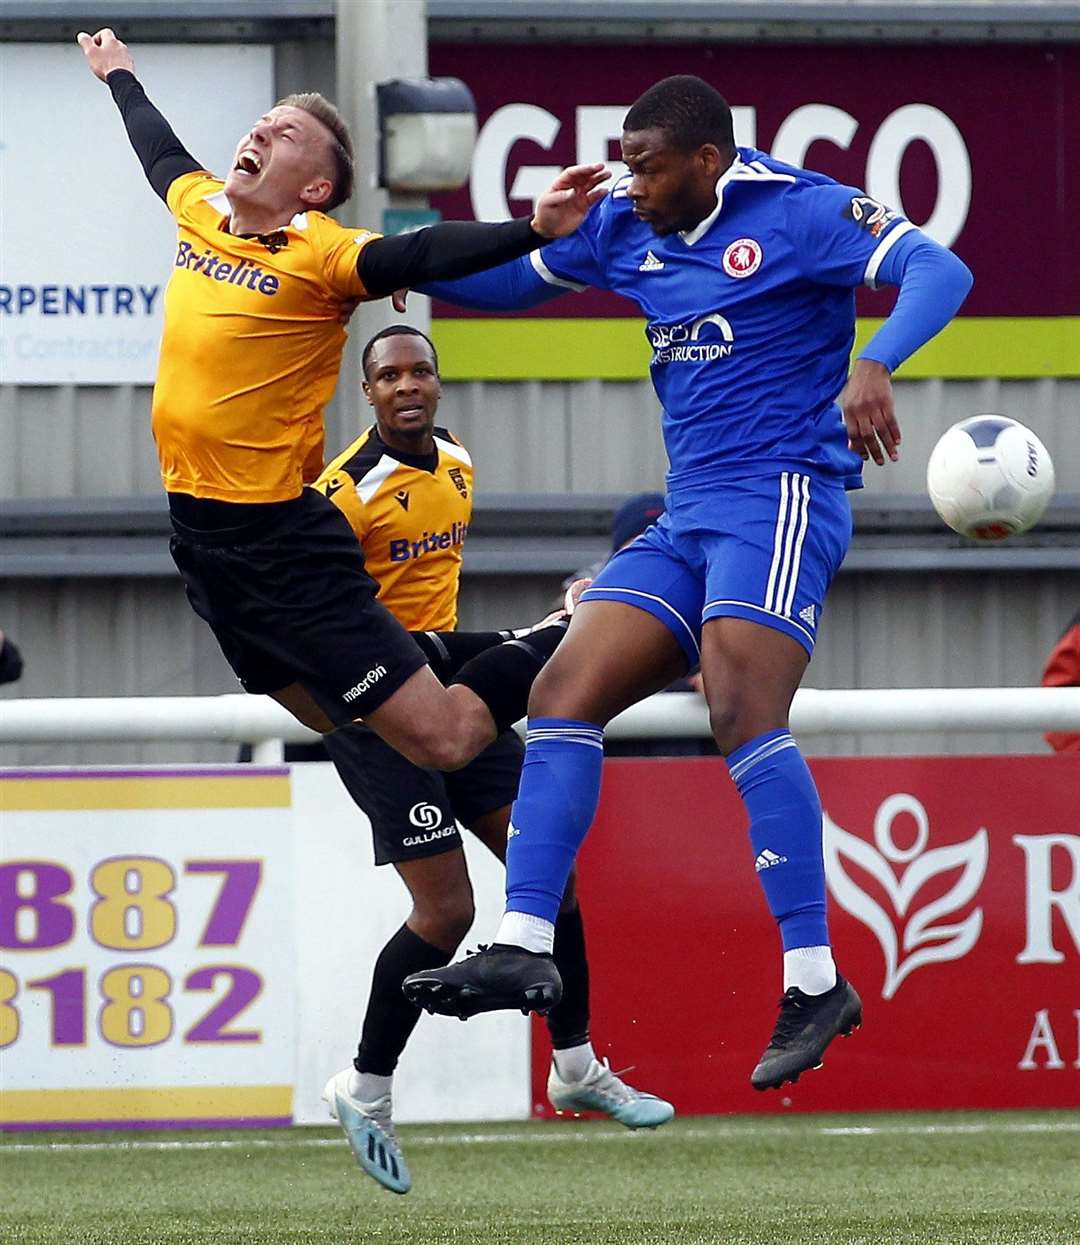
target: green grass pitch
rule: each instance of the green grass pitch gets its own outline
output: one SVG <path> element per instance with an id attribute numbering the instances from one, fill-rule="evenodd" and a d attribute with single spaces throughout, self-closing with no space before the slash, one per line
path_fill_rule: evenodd
<path id="1" fill-rule="evenodd" d="M 384 1192 L 356 1168 L 339 1132 L 320 1128 L 259 1132 L 9 1134 L 0 1141 L 0 1239 L 9 1245 L 337 1245 L 443 1245 L 661 1245 L 788 1245 L 1077 1245 L 1080 1240 L 1080 1112 L 683 1119 L 656 1133 L 635 1136 L 606 1121 L 409 1127 L 399 1130 L 414 1176 L 414 1191 L 403 1198 Z"/>

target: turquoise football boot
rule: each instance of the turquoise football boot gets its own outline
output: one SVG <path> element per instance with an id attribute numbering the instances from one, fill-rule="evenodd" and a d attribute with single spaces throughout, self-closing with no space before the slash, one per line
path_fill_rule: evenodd
<path id="1" fill-rule="evenodd" d="M 564 1082 L 552 1062 L 547 1085 L 548 1099 L 558 1113 L 602 1112 L 630 1129 L 656 1128 L 670 1121 L 676 1113 L 672 1104 L 656 1096 L 631 1087 L 612 1072 L 606 1058 L 602 1063 L 593 1059 L 583 1079 L 575 1082 Z"/>
<path id="2" fill-rule="evenodd" d="M 322 1093 L 331 1114 L 342 1127 L 354 1156 L 360 1168 L 386 1189 L 399 1194 L 408 1193 L 412 1186 L 411 1175 L 396 1138 L 391 1117 L 391 1097 L 389 1093 L 370 1103 L 364 1103 L 351 1096 L 348 1088 L 352 1068 L 346 1068 L 328 1081 Z"/>

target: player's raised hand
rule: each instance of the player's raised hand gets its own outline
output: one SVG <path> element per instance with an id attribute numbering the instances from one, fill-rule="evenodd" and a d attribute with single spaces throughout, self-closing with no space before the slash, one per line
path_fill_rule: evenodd
<path id="1" fill-rule="evenodd" d="M 589 209 L 607 193 L 607 188 L 602 185 L 611 176 L 604 164 L 596 164 L 570 166 L 563 170 L 546 191 L 537 199 L 531 224 L 535 231 L 545 237 L 556 238 L 572 233 L 582 222 Z"/>
<path id="2" fill-rule="evenodd" d="M 135 68 L 133 60 L 126 45 L 116 37 L 111 28 L 104 28 L 92 35 L 82 32 L 77 35 L 77 41 L 87 60 L 89 67 L 96 77 L 104 82 L 111 71 L 118 69 L 124 69 L 134 73 Z"/>
<path id="3" fill-rule="evenodd" d="M 878 466 L 884 465 L 884 454 L 893 462 L 898 460 L 901 435 L 895 415 L 890 373 L 884 365 L 870 359 L 858 359 L 853 366 L 846 386 L 840 399 L 851 449 L 860 455 L 865 462 L 871 457 Z"/>

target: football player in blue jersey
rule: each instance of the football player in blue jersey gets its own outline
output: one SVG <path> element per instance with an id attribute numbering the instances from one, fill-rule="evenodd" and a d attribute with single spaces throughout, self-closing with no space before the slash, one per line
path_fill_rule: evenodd
<path id="1" fill-rule="evenodd" d="M 666 512 L 652 528 L 611 559 L 582 600 L 567 637 L 532 688 L 524 770 L 508 833 L 506 911 L 492 946 L 454 965 L 408 977 L 403 987 L 414 1003 L 461 1017 L 508 1006 L 543 1011 L 559 998 L 561 985 L 550 954 L 555 919 L 568 872 L 596 811 L 606 722 L 627 707 L 700 664 L 714 735 L 749 814 L 752 859 L 782 939 L 784 990 L 775 1031 L 750 1079 L 756 1089 L 778 1087 L 821 1063 L 827 1045 L 861 1023 L 860 997 L 835 967 L 828 929 L 819 795 L 787 723 L 790 705 L 813 651 L 826 593 L 850 543 L 851 517 L 846 490 L 860 487 L 863 460 L 897 459 L 900 441 L 889 377 L 899 363 L 949 323 L 972 285 L 966 265 L 898 214 L 856 189 L 734 143 L 730 109 L 713 87 L 693 76 L 661 80 L 637 100 L 625 118 L 621 152 L 629 171 L 574 234 L 483 275 L 420 288 L 454 302 L 489 309 L 527 306 L 590 285 L 634 298 L 644 312 L 669 464 Z M 862 283 L 900 286 L 895 309 L 848 370 L 855 325 L 854 288 Z"/>

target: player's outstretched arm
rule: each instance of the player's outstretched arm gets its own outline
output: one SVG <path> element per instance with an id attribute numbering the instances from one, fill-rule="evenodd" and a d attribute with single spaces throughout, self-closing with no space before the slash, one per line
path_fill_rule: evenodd
<path id="1" fill-rule="evenodd" d="M 165 201 L 170 184 L 179 176 L 203 168 L 184 147 L 160 112 L 151 104 L 134 74 L 134 62 L 126 45 L 107 27 L 92 35 L 80 31 L 77 40 L 94 75 L 107 84 L 121 113 L 130 141 L 155 192 Z"/>
<path id="2" fill-rule="evenodd" d="M 529 308 L 567 293 L 566 287 L 553 286 L 541 278 L 528 255 L 508 263 L 470 276 L 447 282 L 428 282 L 418 286 L 418 292 L 461 306 L 474 309 L 499 311 Z M 395 297 L 395 306 L 400 310 L 404 310 Z"/>
<path id="3" fill-rule="evenodd" d="M 592 206 L 607 192 L 602 183 L 610 176 L 602 164 L 572 166 L 562 172 L 536 203 L 533 217 L 497 223 L 475 222 L 447 222 L 395 237 L 378 238 L 365 246 L 358 257 L 357 270 L 366 290 L 372 298 L 384 297 L 399 289 L 459 278 L 507 263 L 577 229 Z"/>
<path id="4" fill-rule="evenodd" d="M 900 290 L 894 310 L 857 358 L 840 401 L 852 450 L 882 466 L 886 455 L 895 462 L 899 455 L 900 434 L 893 403 L 891 372 L 947 325 L 961 306 L 973 283 L 972 273 L 957 256 L 914 229 L 895 244 L 885 257 L 877 274 L 877 284 L 899 284 Z"/>

